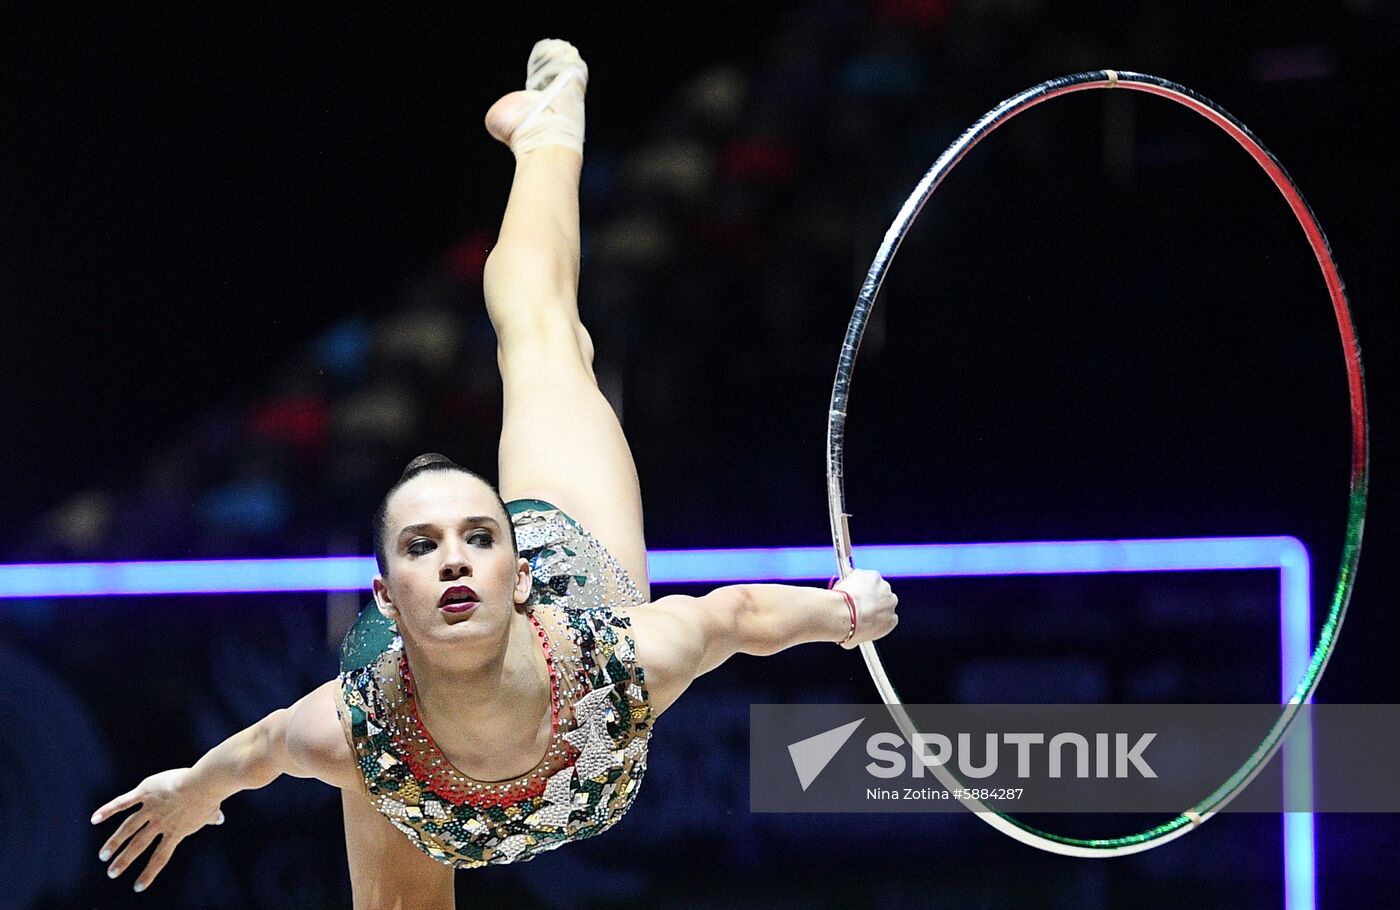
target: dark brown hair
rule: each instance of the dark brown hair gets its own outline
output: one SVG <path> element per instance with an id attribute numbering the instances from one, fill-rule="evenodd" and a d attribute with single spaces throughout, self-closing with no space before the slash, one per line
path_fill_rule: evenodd
<path id="1" fill-rule="evenodd" d="M 426 453 L 416 457 L 407 464 L 400 477 L 390 488 L 382 499 L 373 519 L 373 535 L 375 556 L 381 576 L 388 577 L 388 564 L 386 544 L 388 503 L 393 494 L 408 481 L 421 474 L 433 471 L 456 471 L 478 479 L 491 489 L 500 507 L 504 522 L 503 527 L 510 536 L 513 553 L 518 554 L 518 547 L 509 511 L 495 486 L 478 474 L 457 464 L 444 455 L 437 453 Z"/>

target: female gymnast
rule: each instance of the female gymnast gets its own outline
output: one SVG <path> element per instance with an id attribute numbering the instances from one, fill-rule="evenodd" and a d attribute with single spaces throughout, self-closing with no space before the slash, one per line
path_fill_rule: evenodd
<path id="1" fill-rule="evenodd" d="M 155 846 L 133 888 L 148 888 L 182 840 L 205 825 L 222 823 L 221 802 L 240 790 L 263 787 L 282 774 L 319 779 L 340 789 L 355 908 L 452 908 L 453 870 L 521 860 L 609 828 L 631 806 L 643 777 L 652 724 L 694 680 L 736 653 L 767 655 L 804 642 L 837 642 L 849 649 L 895 628 L 897 598 L 877 572 L 855 571 L 833 589 L 756 584 L 721 587 L 702 597 L 668 596 L 650 602 L 639 482 L 625 435 L 592 376 L 592 341 L 577 317 L 580 247 L 577 193 L 582 161 L 586 67 L 570 43 L 546 39 L 534 45 L 524 90 L 505 95 L 486 114 L 486 126 L 517 158 L 514 179 L 499 236 L 484 275 L 486 307 L 498 337 L 498 362 L 504 386 L 504 416 L 499 448 L 499 493 L 480 477 L 437 454 L 414 458 L 385 497 L 375 517 L 374 599 L 347 638 L 339 676 L 218 745 L 191 766 L 157 773 L 96 811 L 94 825 L 134 807 L 100 850 L 114 879 Z"/>

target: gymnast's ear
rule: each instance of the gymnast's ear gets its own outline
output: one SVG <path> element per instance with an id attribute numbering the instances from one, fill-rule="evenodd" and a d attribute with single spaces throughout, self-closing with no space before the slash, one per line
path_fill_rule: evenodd
<path id="1" fill-rule="evenodd" d="M 516 582 L 513 592 L 513 601 L 517 606 L 524 605 L 530 596 L 532 589 L 532 577 L 529 561 L 522 557 L 517 559 L 517 573 Z"/>
<path id="2" fill-rule="evenodd" d="M 380 613 L 388 619 L 398 621 L 398 612 L 396 607 L 392 602 L 387 587 L 382 575 L 376 575 L 372 584 L 373 596 Z"/>

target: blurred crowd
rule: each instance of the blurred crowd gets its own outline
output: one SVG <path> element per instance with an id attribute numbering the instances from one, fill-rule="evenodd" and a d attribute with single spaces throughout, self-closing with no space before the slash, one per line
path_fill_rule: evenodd
<path id="1" fill-rule="evenodd" d="M 598 343 L 597 376 L 633 439 L 664 440 L 670 453 L 687 451 L 705 425 L 678 402 L 678 395 L 739 370 L 757 390 L 797 381 L 828 383 L 839 331 L 873 247 L 912 182 L 969 120 L 964 95 L 992 102 L 1029 72 L 1042 77 L 1083 69 L 1100 55 L 1087 39 L 1045 29 L 1047 3 L 1032 0 L 823 0 L 788 16 L 757 67 L 716 64 L 679 88 L 635 149 L 610 149 L 607 136 L 591 136 L 582 189 L 585 246 L 580 308 Z M 18 549 L 17 559 L 104 559 L 367 552 L 369 512 L 405 462 L 422 451 L 440 451 L 492 475 L 500 413 L 493 335 L 481 302 L 481 272 L 495 227 L 480 224 L 404 285 L 396 299 L 328 326 L 273 377 L 249 377 L 247 406 L 200 415 L 177 440 L 153 447 L 140 476 L 124 488 L 85 488 L 51 509 Z M 1122 23 L 1136 32 L 1145 70 L 1183 17 L 1136 14 Z M 794 447 L 756 450 L 731 470 L 779 482 L 796 469 Z M 1323 49 L 1257 58 L 1258 79 L 1287 78 L 1290 66 L 1323 73 L 1335 63 Z M 685 504 L 648 500 L 649 513 L 666 526 Z M 1032 158 L 1043 151 L 1022 136 L 1013 154 Z M 879 321 L 867 333 L 866 351 L 882 343 Z M 778 431 L 789 416 L 772 409 Z"/>

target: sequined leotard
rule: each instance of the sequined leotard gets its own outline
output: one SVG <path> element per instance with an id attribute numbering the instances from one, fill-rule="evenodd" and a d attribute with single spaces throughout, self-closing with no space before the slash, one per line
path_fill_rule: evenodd
<path id="1" fill-rule="evenodd" d="M 617 821 L 633 803 L 644 775 L 651 720 L 643 669 L 637 665 L 628 620 L 613 608 L 643 603 L 642 594 L 614 558 L 571 518 L 547 503 L 527 499 L 508 503 L 521 554 L 530 562 L 534 587 L 525 607 L 551 669 L 554 731 L 548 751 L 535 768 L 513 780 L 486 783 L 473 780 L 448 763 L 423 727 L 414 704 L 412 678 L 400 637 L 370 604 L 343 645 L 339 711 L 372 804 L 428 856 L 459 868 L 523 861 L 567 842 L 599 834 Z"/>

